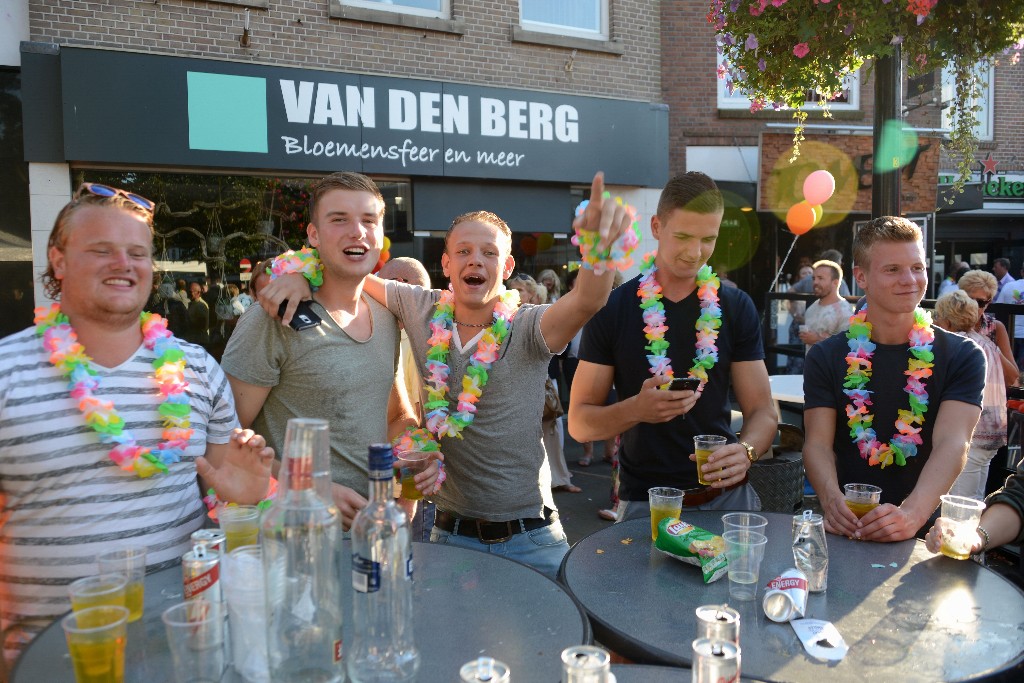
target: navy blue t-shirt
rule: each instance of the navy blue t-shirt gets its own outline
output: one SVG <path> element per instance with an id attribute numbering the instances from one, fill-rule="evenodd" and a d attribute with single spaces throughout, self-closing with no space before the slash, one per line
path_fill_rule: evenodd
<path id="1" fill-rule="evenodd" d="M 942 401 L 959 401 L 981 407 L 985 378 L 985 358 L 980 348 L 969 339 L 935 327 L 933 375 L 924 382 L 930 398 L 921 435 L 923 442 L 916 456 L 908 459 L 906 465 L 872 466 L 860 454 L 849 433 L 846 414 L 849 399 L 842 391 L 847 368 L 845 358 L 849 350 L 845 333 L 836 335 L 812 346 L 806 358 L 804 379 L 805 409 L 826 407 L 836 410 L 836 434 L 833 442 L 839 486 L 848 483 L 866 483 L 882 487 L 881 502 L 899 505 L 911 493 L 930 454 L 936 417 Z M 908 396 L 904 391 L 909 353 L 909 343 L 894 345 L 877 344 L 872 361 L 872 377 L 866 388 L 871 392 L 873 425 L 878 441 L 885 443 L 897 433 L 895 422 L 900 409 L 909 410 Z"/>
<path id="2" fill-rule="evenodd" d="M 725 435 L 731 443 L 737 440 L 731 429 L 731 406 L 728 394 L 731 362 L 763 360 L 764 354 L 758 315 L 749 296 L 738 288 L 721 287 L 719 292 L 722 321 L 717 342 L 719 360 L 711 370 L 703 394 L 689 413 L 665 423 L 640 423 L 623 434 L 619 455 L 620 469 L 619 497 L 624 500 L 647 500 L 649 487 L 670 486 L 684 489 L 699 487 L 695 463 L 687 457 L 693 453 L 693 436 L 700 434 Z M 647 359 L 646 340 L 638 290 L 640 275 L 613 290 L 607 304 L 585 325 L 578 355 L 580 360 L 614 367 L 614 384 L 621 401 L 638 394 L 644 381 L 652 376 Z M 701 312 L 696 290 L 678 303 L 663 299 L 667 321 L 668 354 L 676 377 L 685 377 L 696 353 L 696 322 Z"/>

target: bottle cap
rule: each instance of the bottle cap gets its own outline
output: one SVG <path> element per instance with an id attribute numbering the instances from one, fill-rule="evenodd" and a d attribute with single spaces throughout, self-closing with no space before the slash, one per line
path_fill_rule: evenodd
<path id="1" fill-rule="evenodd" d="M 370 471 L 391 470 L 393 466 L 393 456 L 391 444 L 382 443 L 380 444 L 371 444 L 369 447 L 369 456 L 368 467 Z"/>

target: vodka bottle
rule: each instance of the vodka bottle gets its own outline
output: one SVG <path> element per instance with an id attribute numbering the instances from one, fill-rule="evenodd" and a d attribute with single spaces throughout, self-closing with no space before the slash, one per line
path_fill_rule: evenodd
<path id="1" fill-rule="evenodd" d="M 341 530 L 339 512 L 330 499 L 328 422 L 324 420 L 292 419 L 288 421 L 277 499 L 262 519 L 263 561 L 266 584 L 267 625 L 271 680 L 277 683 L 292 682 L 341 683 L 345 674 L 342 659 L 342 586 L 345 576 L 342 572 L 339 537 Z"/>
<path id="2" fill-rule="evenodd" d="M 419 654 L 413 642 L 412 603 L 412 554 L 410 530 L 405 512 L 396 504 L 392 495 L 393 457 L 389 444 L 374 444 L 369 447 L 369 503 L 356 516 L 351 528 L 352 538 L 353 625 L 348 656 L 348 671 L 352 683 L 373 683 L 414 681 L 419 665 Z"/>

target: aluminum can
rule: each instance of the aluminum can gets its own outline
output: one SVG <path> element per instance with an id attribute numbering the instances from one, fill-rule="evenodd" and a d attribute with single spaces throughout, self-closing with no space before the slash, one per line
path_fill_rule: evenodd
<path id="1" fill-rule="evenodd" d="M 812 593 L 824 592 L 827 587 L 828 553 L 826 537 L 822 515 L 814 513 L 810 510 L 806 510 L 801 515 L 793 516 L 793 556 L 796 567 L 803 571 L 807 577 L 808 589 Z"/>
<path id="2" fill-rule="evenodd" d="M 806 576 L 799 568 L 792 568 L 785 571 L 778 577 L 771 580 L 767 585 L 762 604 L 766 616 L 773 621 L 781 623 L 805 616 L 808 588 L 808 581 Z"/>
<path id="3" fill-rule="evenodd" d="M 219 529 L 201 529 L 192 533 L 190 537 L 192 543 L 193 549 L 199 553 L 199 548 L 204 548 L 207 555 L 214 550 L 222 559 L 226 551 L 226 537 L 225 532 Z"/>
<path id="4" fill-rule="evenodd" d="M 696 608 L 697 632 L 697 639 L 704 638 L 731 642 L 740 646 L 740 615 L 738 611 L 725 605 L 705 605 Z"/>
<path id="5" fill-rule="evenodd" d="M 692 660 L 691 679 L 692 683 L 738 683 L 740 679 L 741 652 L 739 647 L 732 642 L 702 638 L 698 638 L 692 642 Z"/>
<path id="6" fill-rule="evenodd" d="M 212 553 L 206 555 L 204 550 L 197 557 L 197 551 L 193 550 L 185 553 L 182 557 L 183 587 L 184 601 L 202 599 L 212 602 L 221 602 L 223 598 L 222 587 L 220 580 L 220 555 Z"/>
<path id="7" fill-rule="evenodd" d="M 561 683 L 608 683 L 610 679 L 610 655 L 606 650 L 595 646 L 580 645 L 566 648 L 562 651 L 561 656 L 563 670 Z"/>
<path id="8" fill-rule="evenodd" d="M 460 681 L 467 683 L 487 682 L 492 683 L 509 683 L 511 679 L 508 665 L 489 657 L 480 657 L 463 665 L 460 670 Z"/>

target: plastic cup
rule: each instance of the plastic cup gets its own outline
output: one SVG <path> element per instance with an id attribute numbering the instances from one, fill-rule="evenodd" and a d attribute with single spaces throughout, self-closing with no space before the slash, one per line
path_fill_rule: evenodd
<path id="1" fill-rule="evenodd" d="M 230 623 L 231 651 L 233 655 L 233 668 L 249 683 L 269 683 L 266 597 L 262 550 L 259 546 L 244 546 L 231 552 L 225 557 L 223 567 L 224 596 L 226 600 Z M 271 582 L 274 586 L 283 586 L 285 578 L 274 575 Z M 279 598 L 275 597 L 273 601 L 278 604 Z"/>
<path id="2" fill-rule="evenodd" d="M 169 607 L 162 615 L 172 659 L 176 683 L 214 683 L 220 681 L 227 666 L 225 643 L 225 622 L 222 603 L 203 600 L 192 600 Z"/>
<path id="3" fill-rule="evenodd" d="M 940 539 L 940 552 L 949 557 L 960 560 L 969 559 L 970 551 L 977 537 L 976 531 L 983 511 L 986 506 L 984 502 L 970 498 L 952 495 L 944 495 L 940 497 L 941 505 L 942 532 Z"/>
<path id="4" fill-rule="evenodd" d="M 765 534 L 747 530 L 730 530 L 723 534 L 728 562 L 729 592 L 731 600 L 748 601 L 756 599 L 760 566 L 762 561 L 767 541 Z"/>
<path id="5" fill-rule="evenodd" d="M 652 535 L 652 541 L 657 540 L 658 525 L 661 520 L 667 518 L 679 518 L 681 511 L 684 492 L 679 489 L 668 487 L 656 487 L 648 489 L 649 497 L 650 512 Z"/>
<path id="6" fill-rule="evenodd" d="M 77 683 L 122 683 L 124 679 L 124 651 L 127 638 L 126 624 L 129 616 L 129 609 L 119 606 L 99 606 L 72 613 L 62 619 L 61 624 L 65 634 Z"/>
<path id="7" fill-rule="evenodd" d="M 769 521 L 764 516 L 752 513 L 744 512 L 733 512 L 722 515 L 723 532 L 733 530 L 746 530 L 766 534 L 766 529 Z"/>
<path id="8" fill-rule="evenodd" d="M 224 505 L 218 509 L 218 521 L 221 529 L 225 534 L 226 551 L 228 552 L 247 545 L 258 545 L 259 541 L 260 521 L 260 511 L 256 506 L 248 505 Z"/>
<path id="9" fill-rule="evenodd" d="M 880 487 L 868 484 L 854 483 L 844 484 L 844 490 L 845 504 L 859 519 L 880 504 L 880 497 L 882 490 Z"/>
<path id="10" fill-rule="evenodd" d="M 112 606 L 125 607 L 127 579 L 125 575 L 118 573 L 112 573 L 87 577 L 76 580 L 69 585 L 69 594 L 73 611 L 78 612 L 92 607 L 105 606 Z"/>
<path id="11" fill-rule="evenodd" d="M 146 548 L 141 546 L 131 546 L 101 553 L 97 558 L 100 574 L 113 573 L 121 573 L 128 579 L 125 589 L 125 606 L 129 611 L 128 623 L 134 622 L 142 618 L 144 605 L 144 584 L 146 564 Z"/>
<path id="12" fill-rule="evenodd" d="M 693 437 L 694 443 L 694 449 L 699 483 L 706 486 L 711 484 L 712 482 L 705 480 L 705 474 L 701 467 L 706 464 L 711 453 L 725 445 L 727 441 L 726 437 L 715 435 L 698 435 Z"/>
<path id="13" fill-rule="evenodd" d="M 401 483 L 401 497 L 410 500 L 421 500 L 424 496 L 416 487 L 414 477 L 425 470 L 431 462 L 431 453 L 424 451 L 408 451 L 396 453 L 395 464 L 398 469 Z"/>

